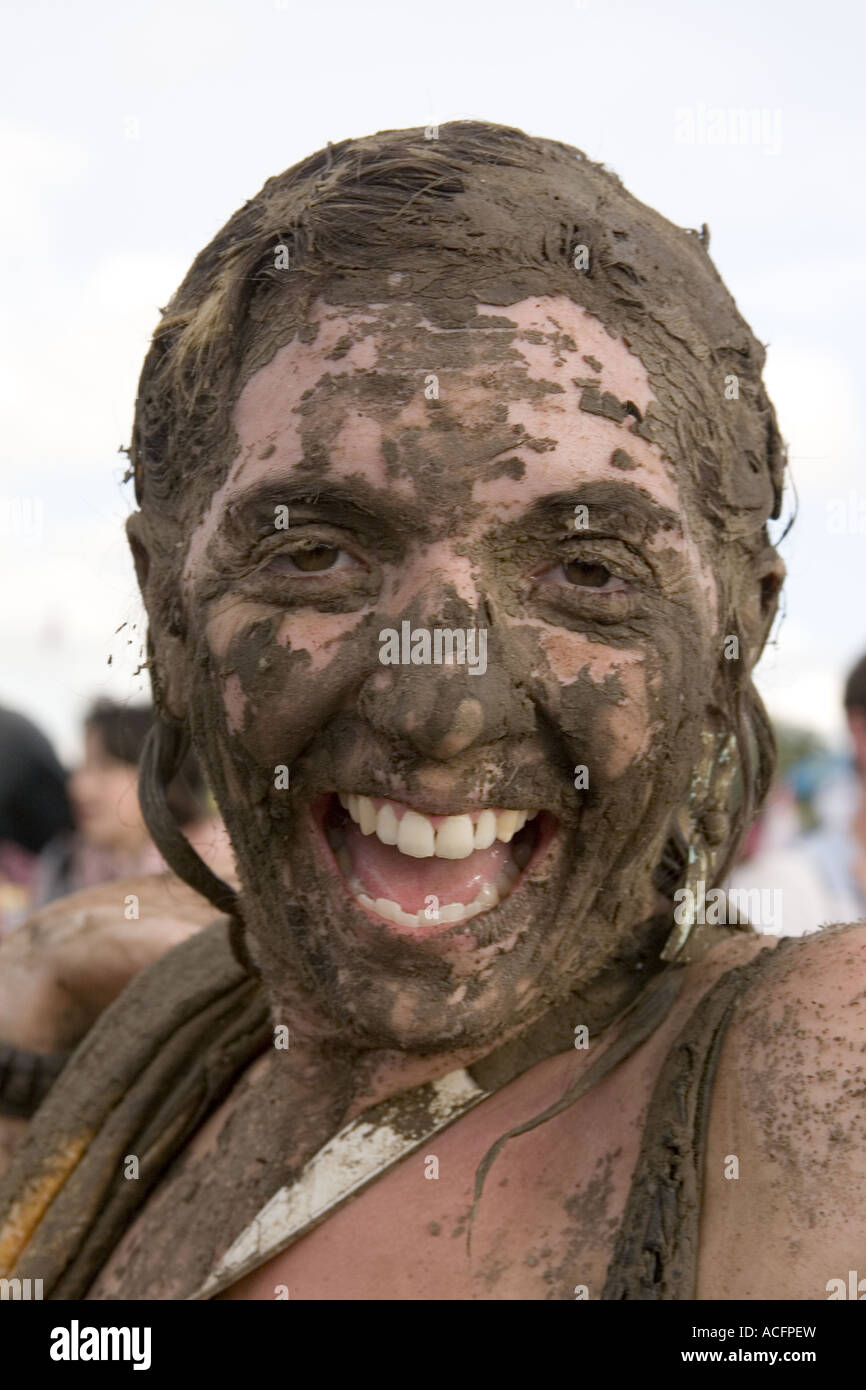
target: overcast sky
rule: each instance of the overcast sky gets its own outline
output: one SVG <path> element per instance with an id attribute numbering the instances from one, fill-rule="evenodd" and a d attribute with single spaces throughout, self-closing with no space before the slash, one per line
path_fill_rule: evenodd
<path id="1" fill-rule="evenodd" d="M 334 3 L 330 0 L 138 0 L 20 1 L 2 5 L 2 303 L 5 319 L 0 345 L 0 701 L 32 714 L 68 759 L 76 757 L 81 713 L 95 694 L 144 697 L 148 684 L 136 674 L 144 619 L 121 527 L 133 500 L 122 480 L 137 376 L 156 319 L 196 253 L 263 181 L 328 142 L 384 129 L 469 117 L 499 121 L 575 145 L 618 172 L 629 190 L 680 226 L 710 225 L 712 257 L 757 336 L 768 345 L 767 383 L 789 445 L 800 515 L 782 550 L 789 568 L 785 616 L 759 670 L 759 685 L 772 713 L 839 738 L 841 681 L 866 644 L 866 480 L 864 476 L 864 345 L 859 323 L 866 299 L 864 192 L 863 10 L 853 4 L 730 0 L 723 6 L 684 0 L 532 0 Z"/>

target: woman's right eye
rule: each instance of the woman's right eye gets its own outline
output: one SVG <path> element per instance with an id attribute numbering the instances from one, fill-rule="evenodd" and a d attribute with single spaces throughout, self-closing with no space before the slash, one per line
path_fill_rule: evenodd
<path id="1" fill-rule="evenodd" d="M 268 571 L 294 574 L 317 574 L 355 568 L 359 568 L 359 562 L 347 551 L 339 547 L 326 544 L 314 544 L 272 556 L 264 566 Z"/>
<path id="2" fill-rule="evenodd" d="M 563 562 L 562 569 L 566 580 L 573 585 L 601 592 L 623 591 L 627 585 L 602 564 L 572 560 Z"/>
<path id="3" fill-rule="evenodd" d="M 595 594 L 605 595 L 626 592 L 628 586 L 622 578 L 616 575 L 605 565 L 591 560 L 565 559 L 537 577 L 544 583 L 556 583 Z"/>

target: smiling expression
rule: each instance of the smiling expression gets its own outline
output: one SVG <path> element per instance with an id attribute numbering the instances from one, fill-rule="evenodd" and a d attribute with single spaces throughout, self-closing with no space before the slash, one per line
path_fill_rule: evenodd
<path id="1" fill-rule="evenodd" d="M 199 654 L 192 666 L 191 719 L 233 839 L 245 888 L 245 912 L 267 982 L 279 1008 L 280 980 L 298 977 L 330 1026 L 356 1042 L 421 1049 L 476 1043 L 537 1015 L 598 975 L 619 944 L 659 907 L 650 877 L 697 753 L 707 691 L 691 674 L 707 666 L 717 629 L 717 587 L 669 461 L 634 430 L 654 398 L 642 362 L 587 312 L 560 295 L 478 308 L 476 322 L 452 330 L 434 326 L 415 305 L 397 300 L 360 309 L 316 301 L 314 341 L 289 341 L 248 379 L 234 409 L 237 457 L 190 537 L 183 574 L 184 602 Z M 382 663 L 383 634 L 484 633 L 485 670 L 458 661 Z"/>

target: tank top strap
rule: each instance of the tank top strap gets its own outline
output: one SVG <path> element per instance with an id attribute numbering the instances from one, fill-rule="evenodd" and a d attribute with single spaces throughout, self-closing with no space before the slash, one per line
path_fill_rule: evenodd
<path id="1" fill-rule="evenodd" d="M 779 947 L 763 950 L 751 962 L 726 972 L 701 999 L 668 1054 L 652 1093 L 640 1151 L 602 1295 L 602 1300 L 692 1300 L 695 1294 L 705 1150 L 715 1076 L 724 1039 L 740 998 L 776 957 L 783 943 Z"/>

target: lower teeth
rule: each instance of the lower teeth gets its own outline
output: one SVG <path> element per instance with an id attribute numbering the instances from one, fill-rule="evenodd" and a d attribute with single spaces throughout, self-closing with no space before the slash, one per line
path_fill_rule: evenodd
<path id="1" fill-rule="evenodd" d="M 382 898 L 374 899 L 366 892 L 354 871 L 350 854 L 345 845 L 332 845 L 339 867 L 353 897 L 360 906 L 391 922 L 416 929 L 444 923 L 455 925 L 496 907 L 511 891 L 517 879 L 531 856 L 531 845 L 520 845 L 513 847 L 514 861 L 505 863 L 500 870 L 495 884 L 487 882 L 472 901 L 466 905 L 458 902 L 422 909 L 415 913 L 406 912 L 397 902 Z"/>

